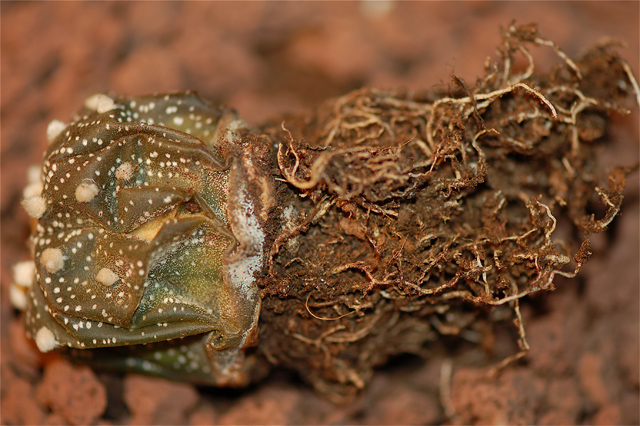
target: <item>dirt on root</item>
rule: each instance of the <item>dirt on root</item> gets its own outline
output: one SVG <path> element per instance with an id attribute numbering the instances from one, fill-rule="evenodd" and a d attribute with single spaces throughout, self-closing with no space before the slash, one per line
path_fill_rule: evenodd
<path id="1" fill-rule="evenodd" d="M 326 103 L 317 110 L 284 119 L 281 125 L 264 129 L 279 144 L 276 162 L 288 186 L 277 203 L 284 230 L 276 237 L 264 287 L 259 351 L 273 363 L 294 369 L 319 391 L 336 401 L 350 400 L 370 382 L 374 367 L 401 353 L 427 354 L 427 344 L 450 334 L 485 346 L 499 368 L 525 355 L 529 348 L 519 306 L 521 298 L 540 291 L 553 290 L 555 276 L 574 278 L 591 254 L 589 235 L 604 231 L 620 210 L 627 175 L 638 166 L 616 167 L 608 173 L 598 164 L 597 153 L 611 113 L 626 113 L 635 100 L 633 89 L 636 83 L 627 63 L 606 44 L 595 47 L 574 62 L 551 41 L 543 38 L 534 24 L 507 28 L 497 63 L 486 63 L 486 74 L 469 88 L 454 75 L 448 93 L 419 93 L 362 89 Z M 492 322 L 506 320 L 516 323 L 519 351 L 510 355 L 492 353 Z M 563 61 L 547 73 L 538 73 L 529 51 L 534 46 L 549 46 Z M 530 59 L 524 70 L 512 69 L 517 53 Z"/>
<path id="2" fill-rule="evenodd" d="M 549 3 L 543 10 L 534 3 L 474 3 L 463 11 L 454 3 L 311 3 L 285 7 L 276 3 L 1 3 L 2 7 L 2 281 L 0 383 L 2 424 L 488 424 L 640 424 L 640 370 L 638 246 L 638 173 L 631 174 L 622 193 L 627 167 L 638 161 L 638 114 L 625 115 L 611 109 L 630 88 L 622 56 L 638 76 L 638 3 Z M 94 371 L 54 354 L 41 355 L 25 337 L 20 315 L 10 304 L 11 265 L 27 258 L 28 219 L 19 206 L 27 166 L 41 161 L 48 121 L 69 118 L 90 94 L 108 91 L 135 94 L 188 89 L 238 109 L 242 118 L 261 127 L 283 147 L 269 160 L 280 177 L 280 196 L 289 201 L 277 215 L 278 223 L 292 225 L 276 242 L 270 279 L 263 279 L 264 305 L 259 353 L 280 366 L 264 380 L 244 390 L 206 388 L 135 375 Z M 534 27 L 499 40 L 513 18 L 519 24 L 537 21 L 541 36 L 563 48 L 582 76 L 550 46 L 534 47 L 535 73 L 524 85 L 505 92 L 504 56 L 495 55 L 495 45 L 514 55 L 511 76 L 527 72 L 528 59 L 517 46 L 536 46 Z M 598 231 L 619 204 L 624 193 L 622 210 L 603 232 L 589 236 L 591 257 L 574 279 L 566 278 L 586 256 L 585 231 Z M 501 361 L 518 353 L 524 343 L 517 320 L 525 325 L 529 354 L 495 373 Z M 628 41 L 630 48 L 591 48 L 606 34 Z M 564 120 L 580 109 L 576 125 L 554 118 L 546 98 Z M 499 71 L 483 70 L 484 59 L 490 54 Z M 335 405 L 312 389 L 322 392 L 349 403 Z"/>

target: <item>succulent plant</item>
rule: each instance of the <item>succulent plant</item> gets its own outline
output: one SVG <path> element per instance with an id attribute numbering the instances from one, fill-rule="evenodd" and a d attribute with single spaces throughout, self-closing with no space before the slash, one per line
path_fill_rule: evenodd
<path id="1" fill-rule="evenodd" d="M 35 178 L 23 204 L 30 215 L 38 220 L 33 235 L 34 264 L 24 263 L 20 273 L 29 291 L 26 302 L 26 331 L 43 353 L 60 346 L 80 349 L 131 346 L 114 352 L 81 351 L 84 357 L 95 357 L 99 363 L 205 383 L 237 385 L 247 381 L 243 351 L 255 343 L 260 301 L 254 275 L 262 269 L 265 237 L 258 208 L 247 190 L 257 175 L 248 176 L 244 162 L 249 161 L 238 136 L 247 129 L 231 110 L 212 107 L 193 93 L 123 98 L 97 95 L 86 100 L 85 107 L 68 126 L 57 120 L 48 125 L 49 144 L 40 179 Z M 35 274 L 34 285 L 29 286 L 29 274 Z"/>
<path id="2" fill-rule="evenodd" d="M 16 264 L 12 301 L 26 310 L 27 333 L 44 353 L 60 346 L 91 364 L 216 385 L 241 385 L 263 373 L 265 363 L 293 369 L 327 396 L 344 402 L 362 390 L 373 374 L 373 368 L 399 353 L 420 353 L 443 334 L 455 334 L 479 343 L 491 323 L 512 317 L 517 328 L 519 352 L 498 362 L 498 369 L 524 356 L 529 348 L 518 300 L 530 294 L 554 289 L 555 276 L 574 277 L 590 255 L 588 234 L 604 231 L 621 209 L 626 176 L 638 166 L 619 166 L 606 173 L 598 161 L 597 145 L 604 145 L 609 115 L 629 112 L 626 102 L 640 91 L 627 63 L 607 46 L 598 46 L 574 62 L 552 42 L 539 37 L 535 26 L 509 27 L 503 38 L 502 63 L 487 64 L 486 75 L 470 90 L 455 76 L 456 92 L 445 95 L 361 89 L 309 111 L 251 129 L 229 109 L 213 107 L 192 93 L 138 97 L 93 96 L 69 125 L 54 120 L 46 132 L 51 143 L 41 170 L 31 171 L 23 205 L 37 222 L 33 234 L 33 261 Z M 551 47 L 562 62 L 548 73 L 536 73 L 527 45 Z M 523 74 L 510 67 L 518 51 L 531 62 Z"/>

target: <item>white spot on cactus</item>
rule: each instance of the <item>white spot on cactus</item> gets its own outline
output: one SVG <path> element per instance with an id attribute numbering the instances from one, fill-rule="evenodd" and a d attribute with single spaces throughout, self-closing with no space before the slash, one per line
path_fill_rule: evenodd
<path id="1" fill-rule="evenodd" d="M 25 310 L 27 306 L 27 299 L 25 291 L 23 288 L 21 288 L 14 284 L 10 285 L 10 300 L 13 306 L 17 309 L 21 311 Z"/>
<path id="2" fill-rule="evenodd" d="M 40 263 L 50 274 L 54 274 L 59 271 L 64 267 L 64 257 L 61 250 L 57 248 L 47 248 L 41 253 L 40 258 Z"/>
<path id="3" fill-rule="evenodd" d="M 177 116 L 173 118 L 173 121 L 175 125 L 180 126 L 183 124 L 184 120 L 182 117 Z"/>
<path id="4" fill-rule="evenodd" d="M 83 182 L 76 188 L 75 195 L 77 200 L 82 203 L 91 201 L 100 192 L 98 187 L 95 183 Z"/>
<path id="5" fill-rule="evenodd" d="M 40 166 L 37 166 L 33 165 L 35 166 L 30 166 L 27 171 L 27 179 L 29 184 L 42 183 L 42 170 Z"/>
<path id="6" fill-rule="evenodd" d="M 96 94 L 86 99 L 84 104 L 86 108 L 101 113 L 107 112 L 112 110 L 116 108 L 114 101 L 109 97 L 103 94 Z"/>
<path id="7" fill-rule="evenodd" d="M 97 108 L 97 112 L 100 113 L 104 113 L 112 110 L 117 108 L 117 107 L 112 99 L 106 96 L 104 96 L 99 100 Z"/>
<path id="8" fill-rule="evenodd" d="M 43 184 L 40 182 L 35 182 L 37 183 L 32 183 L 27 186 L 23 191 L 23 197 L 26 199 L 34 197 L 39 196 L 42 194 L 43 188 Z"/>
<path id="9" fill-rule="evenodd" d="M 110 286 L 114 284 L 119 278 L 111 269 L 106 268 L 102 268 L 96 276 L 96 281 L 106 286 Z"/>
<path id="10" fill-rule="evenodd" d="M 115 173 L 116 178 L 119 180 L 128 180 L 133 176 L 134 172 L 134 167 L 131 163 L 127 162 L 122 163 L 117 169 Z"/>
<path id="11" fill-rule="evenodd" d="M 250 250 L 250 254 L 241 257 L 236 261 L 227 266 L 227 273 L 232 283 L 248 292 L 252 284 L 255 280 L 254 273 L 262 268 L 262 257 L 265 235 L 255 215 L 254 206 L 245 189 L 239 190 L 236 211 L 242 213 L 233 215 L 233 228 L 234 234 L 240 243 Z"/>
<path id="12" fill-rule="evenodd" d="M 255 280 L 253 274 L 261 268 L 262 264 L 261 255 L 254 255 L 241 258 L 240 260 L 228 265 L 227 269 L 230 280 L 237 286 L 246 290 L 250 289 L 251 285 Z"/>
<path id="13" fill-rule="evenodd" d="M 94 94 L 86 99 L 84 103 L 84 106 L 88 109 L 95 111 L 97 111 L 97 109 L 100 98 L 105 96 L 107 95 L 101 94 Z"/>
<path id="14" fill-rule="evenodd" d="M 241 128 L 246 126 L 246 124 L 243 120 L 237 119 L 230 122 L 227 127 L 227 131 L 226 136 L 227 140 L 231 143 L 237 143 L 238 139 L 236 135 L 236 131 Z"/>
<path id="15" fill-rule="evenodd" d="M 14 283 L 19 286 L 26 288 L 28 288 L 32 286 L 35 276 L 35 261 L 24 261 L 18 263 L 13 266 L 13 275 Z"/>
<path id="16" fill-rule="evenodd" d="M 44 197 L 40 196 L 33 196 L 22 201 L 22 204 L 27 213 L 33 218 L 38 219 L 43 216 L 47 209 L 47 203 Z"/>
<path id="17" fill-rule="evenodd" d="M 57 120 L 52 120 L 49 124 L 46 131 L 47 139 L 50 143 L 54 141 L 59 135 L 63 131 L 64 131 L 67 126 L 64 122 Z"/>
<path id="18" fill-rule="evenodd" d="M 36 344 L 39 350 L 44 353 L 51 351 L 59 345 L 59 343 L 56 339 L 52 331 L 46 327 L 41 327 L 36 334 L 35 339 Z"/>

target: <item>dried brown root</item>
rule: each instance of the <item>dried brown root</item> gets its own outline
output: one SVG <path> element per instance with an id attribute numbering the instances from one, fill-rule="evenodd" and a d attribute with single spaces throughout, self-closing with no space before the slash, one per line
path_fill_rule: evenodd
<path id="1" fill-rule="evenodd" d="M 627 64 L 608 44 L 597 46 L 579 59 L 572 59 L 553 42 L 540 37 L 535 26 L 511 26 L 505 31 L 500 61 L 487 65 L 485 75 L 469 88 L 456 76 L 450 93 L 414 93 L 362 89 L 325 104 L 311 114 L 288 118 L 283 124 L 264 129 L 279 145 L 274 159 L 281 174 L 274 246 L 270 253 L 268 278 L 263 279 L 263 303 L 260 351 L 273 363 L 292 367 L 324 393 L 336 400 L 348 399 L 364 387 L 374 368 L 399 352 L 425 354 L 428 343 L 447 333 L 478 342 L 496 310 L 510 311 L 515 324 L 520 351 L 497 362 L 494 374 L 525 355 L 529 348 L 520 308 L 523 296 L 554 289 L 555 276 L 574 277 L 589 257 L 589 233 L 604 231 L 620 210 L 626 178 L 637 166 L 617 167 L 607 175 L 597 161 L 598 149 L 605 148 L 607 123 L 612 113 L 629 113 L 629 97 L 639 100 L 638 85 Z M 530 47 L 550 47 L 561 62 L 549 72 L 537 73 Z M 515 68 L 514 55 L 523 55 L 528 61 L 523 71 Z M 594 207 L 605 213 L 592 214 Z"/>

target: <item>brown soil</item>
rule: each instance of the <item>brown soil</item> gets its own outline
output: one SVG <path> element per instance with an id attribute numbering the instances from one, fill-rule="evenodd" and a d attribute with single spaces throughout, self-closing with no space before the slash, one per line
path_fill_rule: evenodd
<path id="1" fill-rule="evenodd" d="M 488 376 L 493 364 L 483 347 L 505 355 L 518 350 L 509 324 L 495 329 L 480 346 L 442 339 L 431 347 L 427 360 L 410 357 L 396 358 L 374 375 L 368 388 L 353 402 L 335 407 L 287 371 L 277 371 L 261 382 L 245 390 L 211 389 L 134 375 L 116 375 L 73 365 L 55 353 L 43 357 L 24 336 L 22 323 L 8 301 L 12 264 L 29 256 L 24 244 L 29 231 L 27 215 L 18 207 L 27 166 L 41 160 L 47 123 L 55 118 L 67 120 L 89 94 L 110 91 L 132 94 L 194 89 L 204 97 L 233 106 L 246 121 L 257 123 L 303 109 L 362 86 L 448 92 L 457 90 L 450 80 L 451 72 L 471 83 L 482 74 L 484 61 L 500 43 L 500 24 L 537 22 L 543 36 L 556 42 L 573 58 L 606 35 L 625 40 L 630 48 L 620 50 L 638 76 L 638 3 L 546 3 L 543 10 L 535 3 L 416 3 L 389 4 L 343 3 L 320 4 L 142 3 L 2 3 L 2 365 L 2 421 L 6 424 L 214 424 L 357 423 L 414 424 L 451 423 L 638 424 L 640 376 L 638 242 L 638 173 L 630 177 L 621 214 L 607 232 L 592 238 L 592 257 L 575 280 L 556 277 L 557 291 L 523 300 L 521 309 L 531 350 L 525 360 L 507 367 L 499 376 Z M 607 137 L 609 142 L 600 157 L 606 165 L 630 164 L 638 159 L 638 115 L 614 116 Z M 337 222 L 344 233 L 359 240 L 365 235 L 357 222 L 347 216 Z M 545 70 L 558 62 L 552 51 L 535 49 L 536 65 Z M 313 141 L 313 127 L 296 126 L 291 118 L 293 134 Z M 361 191 L 364 201 L 376 202 L 378 194 Z M 583 130 L 582 139 L 599 128 L 595 125 Z"/>

